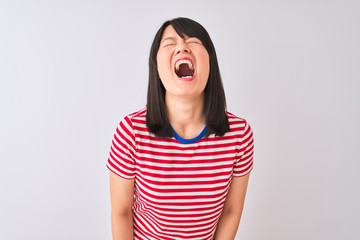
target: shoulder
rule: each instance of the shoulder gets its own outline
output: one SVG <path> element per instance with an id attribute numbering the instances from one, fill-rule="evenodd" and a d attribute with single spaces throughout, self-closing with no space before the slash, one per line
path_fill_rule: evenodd
<path id="1" fill-rule="evenodd" d="M 142 110 L 137 111 L 126 115 L 126 116 L 122 118 L 118 125 L 117 130 L 118 131 L 126 131 L 129 133 L 133 133 L 129 135 L 133 135 L 134 129 L 135 131 L 136 126 L 140 124 L 140 125 L 145 124 L 146 120 L 146 109 L 142 109 Z"/>
<path id="2" fill-rule="evenodd" d="M 230 127 L 230 129 L 233 127 L 240 126 L 244 126 L 248 125 L 248 123 L 244 118 L 240 117 L 239 117 L 236 115 L 230 112 L 227 112 L 228 119 Z"/>
<path id="3" fill-rule="evenodd" d="M 124 118 L 127 118 L 131 120 L 144 119 L 146 118 L 146 109 L 145 108 L 138 111 L 131 113 L 125 116 L 127 117 Z"/>
<path id="4" fill-rule="evenodd" d="M 243 136 L 250 131 L 251 131 L 251 128 L 247 120 L 234 114 L 230 112 L 227 112 L 228 120 L 229 122 L 230 132 L 236 133 L 240 135 L 241 136 Z"/>
<path id="5" fill-rule="evenodd" d="M 128 114 L 121 120 L 120 124 L 122 123 L 126 123 L 132 126 L 133 126 L 133 124 L 137 122 L 141 122 L 141 123 L 146 121 L 146 110 L 145 108 L 138 111 Z"/>
<path id="6" fill-rule="evenodd" d="M 122 130 L 127 132 L 135 141 L 137 135 L 139 137 L 139 133 L 143 133 L 147 132 L 146 121 L 146 109 L 144 108 L 142 109 L 137 111 L 126 115 L 120 122 L 119 125 L 119 129 L 123 129 Z"/>

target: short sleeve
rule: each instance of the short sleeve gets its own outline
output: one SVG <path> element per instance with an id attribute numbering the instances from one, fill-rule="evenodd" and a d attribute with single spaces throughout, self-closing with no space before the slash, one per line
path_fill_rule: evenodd
<path id="1" fill-rule="evenodd" d="M 249 173 L 253 168 L 253 158 L 254 142 L 253 133 L 251 128 L 249 124 L 244 120 L 244 128 L 242 132 L 241 134 L 240 132 L 240 138 L 239 144 L 237 147 L 237 157 L 236 161 L 234 165 L 233 174 L 234 177 L 240 177 L 245 175 Z"/>
<path id="2" fill-rule="evenodd" d="M 108 169 L 123 178 L 128 179 L 133 179 L 135 176 L 135 140 L 133 128 L 130 118 L 127 116 L 120 122 L 115 132 L 112 142 L 108 160 L 107 165 Z"/>

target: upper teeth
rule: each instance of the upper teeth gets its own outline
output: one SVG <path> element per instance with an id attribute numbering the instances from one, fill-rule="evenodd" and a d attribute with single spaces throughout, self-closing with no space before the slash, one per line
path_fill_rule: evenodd
<path id="1" fill-rule="evenodd" d="M 190 69 L 193 70 L 193 66 L 190 60 L 184 59 L 177 61 L 175 65 L 176 70 L 179 70 L 179 67 L 180 65 L 185 63 L 189 65 Z"/>

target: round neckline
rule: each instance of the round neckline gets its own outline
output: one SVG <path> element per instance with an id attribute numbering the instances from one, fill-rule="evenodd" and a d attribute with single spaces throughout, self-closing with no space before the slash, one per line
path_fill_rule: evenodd
<path id="1" fill-rule="evenodd" d="M 173 126 L 170 126 L 172 131 L 173 131 L 174 135 L 174 137 L 177 141 L 181 143 L 188 144 L 194 143 L 198 141 L 204 137 L 207 131 L 207 124 L 199 135 L 195 137 L 190 139 L 186 139 L 179 136 L 172 127 Z"/>

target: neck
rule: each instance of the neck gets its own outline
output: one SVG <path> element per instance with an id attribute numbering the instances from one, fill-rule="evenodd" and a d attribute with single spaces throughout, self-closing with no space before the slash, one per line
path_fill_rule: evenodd
<path id="1" fill-rule="evenodd" d="M 195 137 L 202 131 L 205 126 L 205 120 L 203 108 L 204 108 L 204 93 L 196 97 L 178 97 L 173 95 L 165 94 L 165 100 L 169 121 L 174 130 L 178 133 L 177 134 L 184 138 L 191 138 Z"/>

